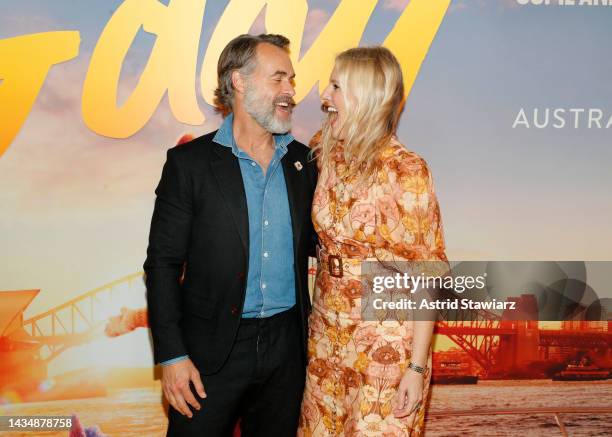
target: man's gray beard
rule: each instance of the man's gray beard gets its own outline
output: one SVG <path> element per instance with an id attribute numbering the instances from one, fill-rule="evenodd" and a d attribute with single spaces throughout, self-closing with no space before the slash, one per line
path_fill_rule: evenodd
<path id="1" fill-rule="evenodd" d="M 291 128 L 291 117 L 286 121 L 282 121 L 275 116 L 275 106 L 271 104 L 268 107 L 264 98 L 259 95 L 256 88 L 249 83 L 248 82 L 245 91 L 244 106 L 247 113 L 259 124 L 270 133 L 275 134 L 283 134 L 288 132 Z"/>

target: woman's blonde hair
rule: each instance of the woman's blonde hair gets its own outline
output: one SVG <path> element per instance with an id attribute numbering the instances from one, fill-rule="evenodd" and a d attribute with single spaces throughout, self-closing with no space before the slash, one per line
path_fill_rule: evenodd
<path id="1" fill-rule="evenodd" d="M 339 54 L 335 61 L 336 75 L 343 94 L 346 111 L 346 118 L 340 129 L 344 129 L 344 157 L 351 170 L 360 172 L 359 180 L 363 181 L 373 174 L 377 155 L 381 148 L 387 145 L 396 131 L 404 100 L 404 90 L 402 72 L 398 61 L 391 51 L 381 46 L 351 48 Z M 313 146 L 313 152 L 322 166 L 329 162 L 332 150 L 337 141 L 332 136 L 332 129 L 328 118 L 323 125 L 319 142 Z"/>

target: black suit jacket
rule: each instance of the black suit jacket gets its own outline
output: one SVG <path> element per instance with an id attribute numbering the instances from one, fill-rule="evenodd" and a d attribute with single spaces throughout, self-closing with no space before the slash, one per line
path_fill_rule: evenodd
<path id="1" fill-rule="evenodd" d="M 246 197 L 239 164 L 231 149 L 212 141 L 216 131 L 169 150 L 156 193 L 157 197 L 152 219 L 145 266 L 149 323 L 152 333 L 155 363 L 188 354 L 202 374 L 216 373 L 226 361 L 233 344 L 240 320 L 246 291 L 249 245 L 249 227 Z M 296 303 L 301 326 L 304 358 L 306 353 L 307 323 L 310 306 L 307 271 L 309 255 L 314 255 L 315 236 L 310 217 L 312 200 L 317 178 L 316 165 L 309 158 L 309 148 L 294 140 L 282 160 L 292 221 L 296 293 Z M 185 264 L 184 279 L 180 281 Z"/>

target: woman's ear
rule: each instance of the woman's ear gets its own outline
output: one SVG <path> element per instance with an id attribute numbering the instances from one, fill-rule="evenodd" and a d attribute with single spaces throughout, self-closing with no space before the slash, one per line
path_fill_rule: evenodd
<path id="1" fill-rule="evenodd" d="M 346 108 L 354 108 L 356 107 L 358 102 L 356 97 L 354 93 L 349 90 L 345 90 L 347 91 L 344 91 L 344 95 Z"/>

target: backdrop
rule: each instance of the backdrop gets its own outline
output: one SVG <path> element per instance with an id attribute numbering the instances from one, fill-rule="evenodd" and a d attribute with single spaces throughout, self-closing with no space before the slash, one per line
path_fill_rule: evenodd
<path id="1" fill-rule="evenodd" d="M 0 291 L 0 415 L 74 414 L 83 426 L 72 434 L 97 433 L 112 436 L 162 436 L 166 421 L 157 371 L 152 364 L 142 273 L 154 195 L 167 149 L 189 136 L 198 136 L 217 128 L 221 121 L 211 107 L 218 55 L 227 42 L 240 33 L 281 33 L 291 38 L 297 88 L 294 135 L 306 144 L 321 123 L 318 94 L 326 86 L 335 54 L 350 46 L 384 44 L 401 60 L 408 97 L 397 134 L 403 143 L 426 159 L 432 170 L 442 214 L 449 260 L 612 260 L 611 144 L 612 120 L 612 0 L 544 0 L 139 0 L 43 1 L 3 0 L 0 5 Z M 496 332 L 470 336 L 463 332 L 435 336 L 436 380 L 430 401 L 426 434 L 547 435 L 556 427 L 552 413 L 528 413 L 516 416 L 449 416 L 435 411 L 583 406 L 612 407 L 612 384 L 603 377 L 591 382 L 553 380 L 570 363 L 586 365 L 599 372 L 610 368 L 610 331 L 605 323 L 525 323 L 508 350 Z M 563 420 L 574 436 L 609 433 L 610 413 L 568 414 Z M 540 338 L 525 356 L 519 352 L 532 333 Z M 579 333 L 592 335 L 586 344 Z"/>

